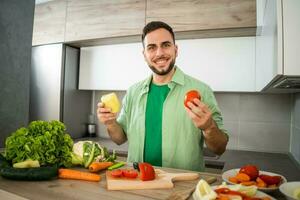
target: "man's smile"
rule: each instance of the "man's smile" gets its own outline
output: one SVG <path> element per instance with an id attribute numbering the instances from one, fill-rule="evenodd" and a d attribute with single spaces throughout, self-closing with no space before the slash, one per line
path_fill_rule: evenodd
<path id="1" fill-rule="evenodd" d="M 154 60 L 154 63 L 159 65 L 163 65 L 167 63 L 169 60 L 168 58 L 161 58 Z"/>

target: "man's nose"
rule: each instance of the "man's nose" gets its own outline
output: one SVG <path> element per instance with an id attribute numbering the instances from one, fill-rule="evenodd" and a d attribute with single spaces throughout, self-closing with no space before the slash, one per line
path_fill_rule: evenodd
<path id="1" fill-rule="evenodd" d="M 158 47 L 156 52 L 156 56 L 160 56 L 164 54 L 164 52 L 163 48 L 159 47 Z"/>

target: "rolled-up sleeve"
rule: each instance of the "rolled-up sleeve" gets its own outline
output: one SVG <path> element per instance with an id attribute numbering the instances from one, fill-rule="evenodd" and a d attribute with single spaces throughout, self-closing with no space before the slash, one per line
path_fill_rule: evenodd
<path id="1" fill-rule="evenodd" d="M 206 92 L 207 92 L 206 96 L 207 98 L 205 103 L 207 103 L 212 113 L 212 117 L 216 123 L 218 127 L 227 137 L 228 139 L 228 132 L 224 127 L 223 119 L 221 113 L 221 112 L 219 108 L 213 92 L 210 87 Z"/>
<path id="2" fill-rule="evenodd" d="M 126 94 L 123 99 L 122 102 L 122 106 L 121 110 L 117 119 L 118 124 L 119 123 L 123 130 L 126 135 L 127 133 L 127 125 L 128 119 L 127 112 L 128 114 L 127 110 L 128 106 L 127 104 L 128 100 L 128 94 Z"/>

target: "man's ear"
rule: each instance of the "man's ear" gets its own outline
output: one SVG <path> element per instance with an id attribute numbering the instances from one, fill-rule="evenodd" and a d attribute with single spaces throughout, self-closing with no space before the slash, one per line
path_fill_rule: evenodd
<path id="1" fill-rule="evenodd" d="M 176 58 L 178 55 L 178 47 L 179 46 L 175 45 L 175 52 Z"/>

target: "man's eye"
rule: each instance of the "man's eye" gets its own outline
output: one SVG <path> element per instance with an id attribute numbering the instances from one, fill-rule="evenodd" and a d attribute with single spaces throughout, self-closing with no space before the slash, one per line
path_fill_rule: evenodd
<path id="1" fill-rule="evenodd" d="M 154 50 L 154 47 L 153 46 L 149 46 L 148 48 L 147 46 L 147 50 Z"/>
<path id="2" fill-rule="evenodd" d="M 172 45 L 169 43 L 165 43 L 164 42 L 163 47 L 170 47 Z"/>

